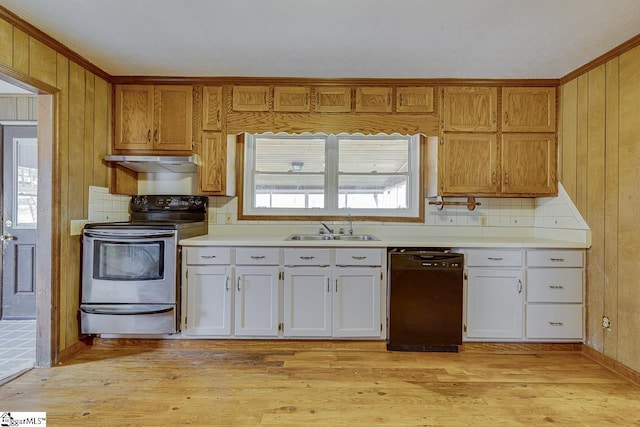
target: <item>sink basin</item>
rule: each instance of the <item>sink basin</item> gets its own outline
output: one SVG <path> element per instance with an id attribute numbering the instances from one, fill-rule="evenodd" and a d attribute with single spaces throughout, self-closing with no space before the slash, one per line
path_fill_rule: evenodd
<path id="1" fill-rule="evenodd" d="M 326 234 L 322 235 L 318 234 L 294 234 L 289 236 L 284 240 L 291 241 L 315 241 L 330 240 L 353 241 L 375 241 L 380 240 L 376 237 L 371 235 L 353 235 L 331 234 Z"/>

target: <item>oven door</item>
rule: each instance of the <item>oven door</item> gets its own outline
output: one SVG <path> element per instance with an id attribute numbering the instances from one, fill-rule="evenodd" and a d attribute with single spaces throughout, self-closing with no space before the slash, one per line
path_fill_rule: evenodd
<path id="1" fill-rule="evenodd" d="M 175 304 L 177 300 L 177 238 L 175 230 L 123 230 L 89 229 L 84 231 L 83 248 L 83 260 L 82 303 L 122 303 L 141 304 L 145 303 L 168 304 Z"/>

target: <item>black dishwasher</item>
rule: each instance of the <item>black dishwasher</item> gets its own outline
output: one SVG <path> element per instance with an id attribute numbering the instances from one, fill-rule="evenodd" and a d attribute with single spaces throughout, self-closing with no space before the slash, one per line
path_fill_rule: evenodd
<path id="1" fill-rule="evenodd" d="M 451 253 L 448 249 L 438 248 L 395 248 L 389 250 L 390 288 L 388 350 L 457 352 L 462 340 L 463 267 L 464 259 L 463 254 Z"/>

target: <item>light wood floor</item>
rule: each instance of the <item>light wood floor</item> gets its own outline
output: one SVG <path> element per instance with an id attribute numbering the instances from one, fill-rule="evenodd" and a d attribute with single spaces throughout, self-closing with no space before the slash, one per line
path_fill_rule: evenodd
<path id="1" fill-rule="evenodd" d="M 94 347 L 79 353 L 62 365 L 49 369 L 35 369 L 0 388 L 0 411 L 46 411 L 49 426 L 93 425 L 97 426 L 238 425 L 452 425 L 499 426 L 564 425 L 619 426 L 640 425 L 640 387 L 609 371 L 577 352 L 569 351 L 532 354 L 495 354 L 472 351 L 457 353 L 421 353 L 387 352 L 383 342 L 189 341 L 129 341 L 99 340 Z"/>

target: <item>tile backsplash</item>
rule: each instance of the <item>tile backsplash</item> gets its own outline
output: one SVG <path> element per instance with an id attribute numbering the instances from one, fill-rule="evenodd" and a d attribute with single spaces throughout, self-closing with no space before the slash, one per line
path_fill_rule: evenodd
<path id="1" fill-rule="evenodd" d="M 476 201 L 480 203 L 473 211 L 469 211 L 466 206 L 446 206 L 440 210 L 438 206 L 427 204 L 437 199 L 429 198 L 425 200 L 425 226 L 482 227 L 523 227 L 572 229 L 585 230 L 589 228 L 575 207 L 570 198 L 559 182 L 559 193 L 557 197 L 532 198 L 477 198 Z M 209 197 L 209 225 L 250 224 L 293 224 L 316 223 L 319 221 L 292 221 L 274 220 L 268 221 L 238 220 L 238 206 L 237 197 Z M 466 198 L 446 198 L 451 201 L 466 201 Z M 394 224 L 403 225 L 398 223 L 369 222 L 372 224 Z"/>
<path id="2" fill-rule="evenodd" d="M 128 207 L 130 196 L 118 195 L 109 194 L 108 188 L 93 186 L 89 186 L 89 196 L 88 219 L 91 222 L 106 222 L 129 221 L 129 216 Z"/>

